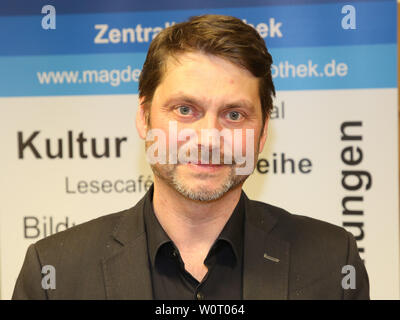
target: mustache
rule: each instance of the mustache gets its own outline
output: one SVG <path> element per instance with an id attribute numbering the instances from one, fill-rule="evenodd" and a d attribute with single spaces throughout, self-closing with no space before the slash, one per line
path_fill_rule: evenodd
<path id="1" fill-rule="evenodd" d="M 211 165 L 226 165 L 235 166 L 237 175 L 250 174 L 254 168 L 254 161 L 256 155 L 254 151 L 254 142 L 252 132 L 246 135 L 246 143 L 244 146 L 240 137 L 234 138 L 239 142 L 235 144 L 231 138 L 224 136 L 223 144 L 216 139 L 210 140 L 206 138 L 199 141 L 196 134 L 190 134 L 189 138 L 179 143 L 169 139 L 167 144 L 167 139 L 157 132 L 151 132 L 146 139 L 145 145 L 146 147 L 146 155 L 147 159 L 150 164 L 187 164 L 189 163 Z M 154 143 L 153 141 L 156 136 L 157 139 Z"/>
<path id="2" fill-rule="evenodd" d="M 235 165 L 237 164 L 234 157 L 232 152 L 227 148 L 223 148 L 212 146 L 207 146 L 199 144 L 193 144 L 189 141 L 181 146 L 178 151 L 178 164 L 185 164 L 189 163 L 200 164 L 228 165 Z"/>

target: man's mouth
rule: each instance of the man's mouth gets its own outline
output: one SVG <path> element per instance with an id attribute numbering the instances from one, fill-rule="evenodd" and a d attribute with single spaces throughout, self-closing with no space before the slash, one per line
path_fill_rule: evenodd
<path id="1" fill-rule="evenodd" d="M 201 163 L 200 161 L 198 162 L 191 162 L 187 163 L 187 165 L 195 170 L 202 171 L 212 172 L 220 169 L 224 167 L 226 165 L 222 164 L 216 164 L 208 163 L 210 164 L 205 163 Z"/>

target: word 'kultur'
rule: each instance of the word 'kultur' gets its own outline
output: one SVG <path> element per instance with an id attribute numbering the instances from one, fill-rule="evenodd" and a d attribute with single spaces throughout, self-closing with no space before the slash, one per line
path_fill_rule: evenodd
<path id="1" fill-rule="evenodd" d="M 121 154 L 122 144 L 129 139 L 126 137 L 116 137 L 112 138 L 108 137 L 100 138 L 92 137 L 90 138 L 85 136 L 84 132 L 80 132 L 76 137 L 73 131 L 67 131 L 66 137 L 62 138 L 46 138 L 40 136 L 41 132 L 38 130 L 26 136 L 22 131 L 17 131 L 18 155 L 18 159 L 24 159 L 28 154 L 37 159 L 41 159 L 44 157 L 51 159 L 79 158 L 86 159 L 91 157 L 96 158 L 120 158 Z"/>

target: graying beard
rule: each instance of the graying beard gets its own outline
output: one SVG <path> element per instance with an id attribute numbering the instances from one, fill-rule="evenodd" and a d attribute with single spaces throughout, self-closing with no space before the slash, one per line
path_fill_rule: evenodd
<path id="1" fill-rule="evenodd" d="M 211 201 L 216 200 L 222 197 L 225 193 L 231 189 L 235 182 L 231 177 L 223 184 L 223 186 L 218 190 L 214 190 L 210 192 L 203 191 L 195 192 L 192 191 L 187 189 L 181 184 L 180 184 L 178 180 L 173 177 L 172 183 L 175 189 L 184 196 L 192 200 L 203 201 Z"/>
<path id="2" fill-rule="evenodd" d="M 183 184 L 179 182 L 174 173 L 176 168 L 175 165 L 172 171 L 167 171 L 166 176 L 161 173 L 156 166 L 152 165 L 152 167 L 154 174 L 164 181 L 182 195 L 187 198 L 193 200 L 200 201 L 204 201 L 204 202 L 217 200 L 230 190 L 246 180 L 248 176 L 235 176 L 232 169 L 227 180 L 219 190 L 215 190 L 208 192 L 204 191 L 194 192 L 189 189 L 185 188 Z M 199 176 L 207 176 L 207 174 L 199 174 Z"/>

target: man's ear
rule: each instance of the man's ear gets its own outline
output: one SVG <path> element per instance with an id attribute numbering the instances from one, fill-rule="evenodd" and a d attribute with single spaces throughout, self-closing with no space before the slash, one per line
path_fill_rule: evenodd
<path id="1" fill-rule="evenodd" d="M 261 153 L 262 152 L 266 141 L 268 128 L 269 121 L 269 117 L 268 115 L 265 119 L 265 122 L 260 136 L 259 147 L 259 153 Z"/>
<path id="2" fill-rule="evenodd" d="M 147 135 L 148 128 L 146 112 L 146 108 L 144 103 L 145 99 L 146 98 L 142 97 L 139 100 L 139 104 L 138 109 L 136 115 L 136 127 L 140 138 L 145 139 Z"/>

